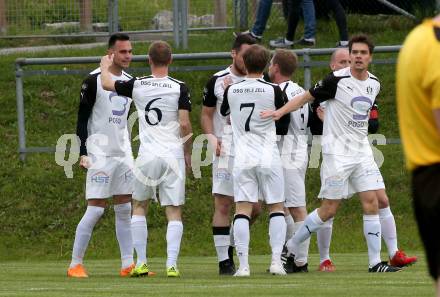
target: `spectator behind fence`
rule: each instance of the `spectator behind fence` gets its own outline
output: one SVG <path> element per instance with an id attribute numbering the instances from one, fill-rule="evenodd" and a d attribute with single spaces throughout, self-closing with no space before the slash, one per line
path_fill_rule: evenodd
<path id="1" fill-rule="evenodd" d="M 315 14 L 313 2 L 312 0 L 286 0 L 287 10 L 288 10 L 287 25 L 288 25 L 286 37 L 273 40 L 270 41 L 270 46 L 277 48 L 287 48 L 296 44 L 308 46 L 314 46 L 316 42 L 315 35 Z M 337 46 L 348 46 L 348 32 L 345 12 L 339 0 L 327 0 L 327 9 L 333 11 L 336 23 L 338 27 L 340 41 L 337 42 Z M 305 24 L 304 36 L 296 42 L 294 38 L 300 15 L 300 11 L 299 8 L 301 3 L 302 5 Z"/>
<path id="2" fill-rule="evenodd" d="M 315 18 L 315 11 L 314 7 L 313 0 L 283 0 L 283 14 L 287 21 L 291 20 L 298 23 L 299 19 L 300 11 L 300 6 L 301 4 L 305 21 L 305 28 L 304 39 L 307 40 L 312 39 L 314 40 L 316 23 Z M 242 34 L 248 34 L 257 40 L 261 41 L 264 32 L 266 28 L 267 21 L 270 15 L 273 0 L 260 0 L 258 6 L 255 22 L 251 29 L 241 33 Z M 292 41 L 295 30 L 293 32 L 287 34 L 292 34 Z M 291 27 L 296 29 L 297 24 Z M 295 15 L 295 19 L 293 18 Z"/>

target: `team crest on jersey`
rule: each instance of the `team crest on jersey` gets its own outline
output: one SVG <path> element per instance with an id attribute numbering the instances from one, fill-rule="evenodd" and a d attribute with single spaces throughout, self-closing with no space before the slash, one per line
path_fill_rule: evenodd
<path id="1" fill-rule="evenodd" d="M 368 112 L 371 108 L 372 104 L 372 102 L 369 98 L 362 96 L 358 96 L 360 97 L 356 97 L 351 100 L 351 106 L 356 112 L 356 114 L 353 114 L 353 119 L 356 120 L 364 120 L 368 118 Z"/>
<path id="2" fill-rule="evenodd" d="M 111 92 L 109 96 L 109 99 L 112 105 L 112 114 L 116 116 L 120 116 L 124 115 L 126 111 L 126 107 L 128 103 L 128 99 L 124 96 L 120 96 L 115 92 Z"/>
<path id="3" fill-rule="evenodd" d="M 366 90 L 367 94 L 372 95 L 373 91 L 373 88 L 370 86 L 368 86 Z"/>

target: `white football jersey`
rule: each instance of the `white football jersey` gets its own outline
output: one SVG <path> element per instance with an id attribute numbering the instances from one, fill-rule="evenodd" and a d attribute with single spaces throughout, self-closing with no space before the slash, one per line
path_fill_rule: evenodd
<path id="1" fill-rule="evenodd" d="M 343 69 L 333 72 L 310 89 L 310 93 L 318 102 L 327 100 L 325 111 L 325 116 L 322 141 L 323 153 L 328 154 L 340 155 L 373 154 L 368 139 L 368 128 L 369 112 L 373 105 L 380 90 L 380 83 L 377 78 L 370 73 L 368 78 L 362 81 L 355 78 L 351 75 L 350 66 Z"/>
<path id="2" fill-rule="evenodd" d="M 214 134 L 217 138 L 221 139 L 224 133 L 224 128 L 227 124 L 227 118 L 221 115 L 220 110 L 221 105 L 223 101 L 223 97 L 226 86 L 224 85 L 225 79 L 230 79 L 232 83 L 236 83 L 244 79 L 244 76 L 240 76 L 234 75 L 231 71 L 231 66 L 225 69 L 214 74 L 212 78 L 208 82 L 204 89 L 203 98 L 203 105 L 209 107 L 216 107 L 213 120 L 213 129 Z"/>
<path id="3" fill-rule="evenodd" d="M 282 155 L 293 155 L 294 159 L 301 158 L 307 158 L 308 123 L 310 110 L 309 104 L 305 104 L 297 110 L 290 113 L 290 122 L 288 132 L 286 136 L 281 136 L 281 139 L 278 143 L 279 150 Z M 280 84 L 279 85 L 282 90 L 286 95 L 289 102 L 292 98 L 305 92 L 303 88 L 297 84 L 291 81 L 287 81 Z"/>
<path id="4" fill-rule="evenodd" d="M 87 153 L 104 156 L 121 156 L 132 155 L 132 152 L 127 123 L 128 114 L 132 100 L 128 97 L 119 95 L 115 92 L 107 91 L 102 88 L 100 70 L 99 68 L 92 72 L 83 82 L 81 92 L 81 100 L 78 115 L 78 122 L 77 133 L 81 140 L 81 155 L 87 155 Z M 113 80 L 125 81 L 133 78 L 123 71 L 121 76 L 117 76 L 111 75 Z M 84 145 L 87 138 L 87 147 Z M 84 126 L 85 120 L 87 124 Z"/>
<path id="5" fill-rule="evenodd" d="M 132 79 L 128 81 L 116 81 L 115 86 L 117 93 L 132 98 L 136 106 L 139 117 L 139 135 L 141 143 L 139 150 L 139 155 L 146 154 L 151 154 L 158 156 L 177 158 L 183 158 L 183 142 L 180 135 L 180 128 L 178 110 L 191 110 L 191 104 L 189 91 L 184 83 L 168 76 L 160 78 L 151 76 Z"/>
<path id="6" fill-rule="evenodd" d="M 253 163 L 254 165 L 259 164 L 263 161 L 271 162 L 271 160 L 279 160 L 279 152 L 276 142 L 277 138 L 277 134 L 287 134 L 290 117 L 286 116 L 276 123 L 271 118 L 261 119 L 260 112 L 266 110 L 274 110 L 280 108 L 285 104 L 286 100 L 285 96 L 278 85 L 269 83 L 260 78 L 245 78 L 243 81 L 233 84 L 226 88 L 221 109 L 221 113 L 224 117 L 230 113 L 234 146 L 235 161 L 242 160 Z"/>

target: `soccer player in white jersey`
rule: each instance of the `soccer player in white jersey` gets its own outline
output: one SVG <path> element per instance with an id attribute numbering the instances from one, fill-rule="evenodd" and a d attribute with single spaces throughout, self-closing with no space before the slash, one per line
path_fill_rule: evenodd
<path id="1" fill-rule="evenodd" d="M 98 67 L 83 81 L 78 115 L 77 134 L 81 140 L 80 153 L 80 166 L 87 168 L 86 187 L 87 210 L 78 225 L 76 231 L 71 263 L 67 273 L 68 277 L 88 277 L 87 273 L 83 265 L 83 258 L 89 242 L 94 227 L 103 214 L 106 206 L 106 199 L 113 197 L 115 216 L 116 233 L 121 253 L 122 264 L 120 275 L 127 276 L 134 266 L 133 261 L 133 251 L 130 221 L 131 217 L 132 172 L 133 162 L 132 152 L 127 125 L 127 118 L 131 103 L 131 99 L 103 89 L 101 85 L 101 71 Z M 108 53 L 114 56 L 113 62 L 109 66 L 109 72 L 110 80 L 128 80 L 132 78 L 122 70 L 128 68 L 132 58 L 132 48 L 128 35 L 118 33 L 111 36 L 108 43 Z"/>
<path id="2" fill-rule="evenodd" d="M 387 247 L 391 266 L 403 267 L 414 263 L 417 261 L 417 257 L 413 256 L 407 256 L 403 251 L 398 249 L 397 235 L 396 226 L 393 214 L 390 209 L 389 200 L 387 195 L 385 189 L 378 189 L 376 192 L 378 198 L 379 208 L 379 215 L 381 227 L 381 234 Z M 319 271 L 330 272 L 335 271 L 335 266 L 331 260 L 329 251 L 332 233 L 333 221 L 333 217 L 325 223 L 323 227 L 317 231 L 317 239 L 320 256 L 320 264 L 318 268 Z M 350 57 L 348 49 L 344 48 L 341 48 L 334 51 L 330 60 L 330 67 L 333 72 L 347 67 L 350 65 Z M 377 109 L 377 100 L 370 111 L 368 126 L 368 133 L 376 133 L 378 129 L 379 125 Z M 349 195 L 352 195 L 353 189 L 349 189 Z M 322 133 L 322 122 L 320 122 L 321 128 L 321 135 Z"/>
<path id="3" fill-rule="evenodd" d="M 257 204 L 260 195 L 268 206 L 270 213 L 269 232 L 272 255 L 270 270 L 271 274 L 286 275 L 281 262 L 281 253 L 285 238 L 286 226 L 284 218 L 284 186 L 283 171 L 279 151 L 276 143 L 277 133 L 286 135 L 290 119 L 288 115 L 281 118 L 276 127 L 275 123 L 269 119 L 263 119 L 259 118 L 259 112 L 266 109 L 274 110 L 284 105 L 286 100 L 284 95 L 278 85 L 269 83 L 262 79 L 263 72 L 269 62 L 270 54 L 268 50 L 259 45 L 252 45 L 242 54 L 247 73 L 245 79 L 226 88 L 220 110 L 223 116 L 230 115 L 230 121 L 232 126 L 233 146 L 235 158 L 233 167 L 234 199 L 236 206 L 233 229 L 237 255 L 239 259 L 240 265 L 234 276 L 242 277 L 251 275 L 248 260 L 249 242 L 250 238 L 249 227 L 253 205 Z"/>
<path id="4" fill-rule="evenodd" d="M 104 89 L 112 90 L 118 94 L 132 98 L 136 106 L 139 117 L 140 148 L 134 171 L 136 178 L 134 183 L 132 229 L 134 246 L 137 256 L 137 263 L 131 274 L 135 276 L 148 275 L 149 270 L 147 264 L 146 250 L 147 244 L 147 224 L 145 216 L 147 212 L 147 200 L 156 198 L 156 189 L 159 188 L 159 201 L 164 206 L 168 222 L 166 237 L 167 243 L 167 251 L 166 272 L 168 277 L 179 277 L 180 273 L 176 265 L 183 233 L 182 214 L 181 206 L 185 203 L 185 173 L 186 167 L 190 168 L 191 160 L 191 140 L 192 130 L 189 115 L 191 104 L 189 90 L 184 83 L 168 76 L 168 68 L 172 60 L 171 47 L 165 41 L 155 41 L 149 47 L 148 60 L 153 75 L 139 78 L 134 78 L 128 81 L 111 81 L 107 68 L 111 63 L 110 56 L 104 56 L 101 61 L 102 77 L 102 82 Z"/>
<path id="5" fill-rule="evenodd" d="M 235 266 L 233 260 L 233 253 L 230 230 L 230 216 L 233 203 L 233 191 L 232 166 L 234 157 L 230 143 L 231 141 L 231 135 L 227 130 L 229 126 L 225 117 L 220 114 L 220 107 L 223 101 L 224 90 L 230 83 L 234 83 L 242 80 L 246 74 L 246 70 L 242 56 L 244 51 L 251 45 L 256 43 L 256 40 L 247 34 L 237 35 L 233 43 L 231 52 L 232 64 L 224 70 L 216 73 L 208 82 L 205 87 L 203 97 L 203 104 L 201 116 L 201 126 L 204 133 L 210 137 L 210 142 L 213 146 L 215 151 L 212 168 L 212 192 L 214 199 L 214 212 L 212 222 L 212 228 L 214 243 L 216 249 L 219 265 L 219 275 L 231 275 L 235 273 Z M 255 204 L 253 209 L 252 220 L 256 218 L 261 211 L 259 204 Z"/>
<path id="6" fill-rule="evenodd" d="M 312 233 L 322 228 L 326 221 L 334 217 L 342 199 L 347 198 L 348 188 L 352 187 L 359 195 L 363 209 L 364 235 L 368 246 L 369 272 L 395 272 L 401 269 L 381 261 L 380 255 L 381 245 L 381 228 L 379 216 L 378 200 L 376 190 L 385 188 L 382 177 L 374 159 L 367 135 L 369 113 L 380 90 L 380 84 L 377 78 L 367 71 L 372 58 L 373 44 L 366 35 L 357 35 L 350 38 L 349 47 L 351 66 L 334 72 L 306 92 L 296 97 L 280 110 L 260 113 L 263 118 L 272 116 L 275 121 L 286 113 L 297 109 L 304 104 L 313 100 L 323 101 L 327 99 L 322 143 L 323 159 L 321 167 L 321 189 L 318 197 L 322 199 L 321 207 L 308 215 L 305 220 L 303 225 L 287 243 L 288 250 L 290 254 L 285 266 L 295 265 L 294 256 L 300 243 L 310 237 Z"/>
<path id="7" fill-rule="evenodd" d="M 309 104 L 307 103 L 296 111 L 290 113 L 290 122 L 288 134 L 282 137 L 278 144 L 283 164 L 284 176 L 284 192 L 286 212 L 286 222 L 287 226 L 286 237 L 286 241 L 290 239 L 296 231 L 302 226 L 307 215 L 306 204 L 305 177 L 308 163 L 308 146 L 307 142 L 308 136 L 308 124 L 310 109 Z M 269 75 L 271 82 L 278 84 L 290 101 L 294 96 L 304 93 L 304 89 L 290 79 L 297 68 L 297 58 L 296 54 L 289 50 L 277 49 L 269 65 Z M 310 239 L 306 239 L 299 247 L 295 259 L 296 266 L 287 268 L 286 273 L 305 272 L 309 271 L 307 262 Z"/>

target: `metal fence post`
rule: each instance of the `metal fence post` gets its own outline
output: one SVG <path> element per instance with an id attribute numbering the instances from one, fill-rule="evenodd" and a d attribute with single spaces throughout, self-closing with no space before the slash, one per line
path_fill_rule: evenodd
<path id="1" fill-rule="evenodd" d="M 303 60 L 306 65 L 304 66 L 304 87 L 306 90 L 310 89 L 311 85 L 311 69 L 310 65 L 307 65 L 311 60 L 310 53 L 310 49 L 304 49 L 305 51 L 303 56 Z"/>
<path id="2" fill-rule="evenodd" d="M 179 14 L 180 16 L 179 9 L 180 9 L 179 0 L 174 0 L 173 3 L 173 27 L 174 43 L 176 48 L 178 48 L 180 47 L 179 24 L 179 18 L 180 20 Z"/>
<path id="3" fill-rule="evenodd" d="M 182 41 L 183 49 L 187 49 L 188 47 L 188 0 L 182 0 L 181 3 L 181 19 Z"/>
<path id="4" fill-rule="evenodd" d="M 119 31 L 118 8 L 118 0 L 108 0 L 108 27 L 109 35 Z"/>
<path id="5" fill-rule="evenodd" d="M 6 2 L 5 0 L 0 0 L 0 35 L 6 35 L 7 31 L 7 26 L 6 9 L 7 9 Z"/>
<path id="6" fill-rule="evenodd" d="M 242 31 L 247 30 L 248 28 L 248 5 L 247 0 L 238 0 L 239 2 L 239 30 Z"/>
<path id="7" fill-rule="evenodd" d="M 120 31 L 119 26 L 119 17 L 118 4 L 118 0 L 114 0 L 113 7 L 113 32 L 118 32 Z"/>
<path id="8" fill-rule="evenodd" d="M 26 141 L 25 120 L 24 109 L 23 86 L 23 72 L 19 64 L 16 62 L 16 89 L 17 111 L 18 128 L 19 144 L 19 157 L 22 162 L 24 162 L 26 157 Z"/>

